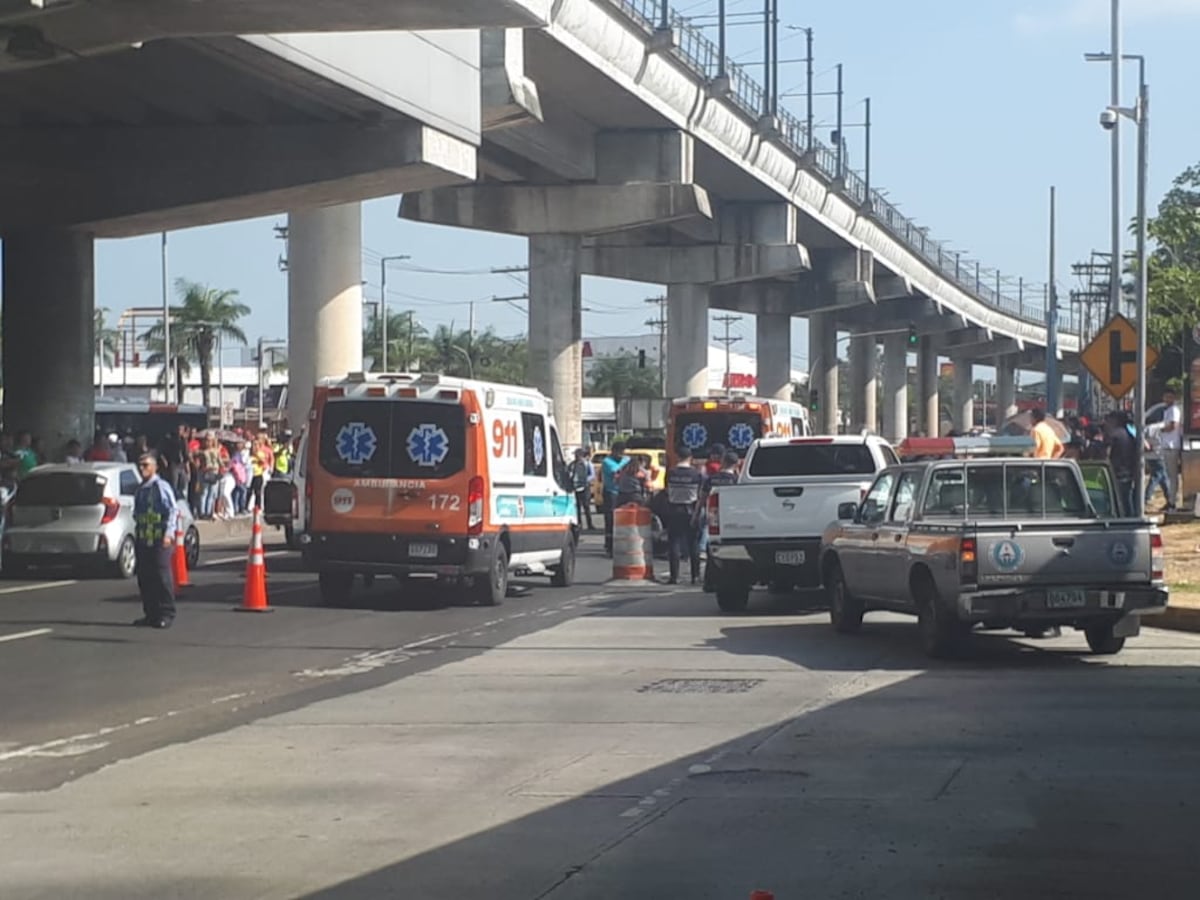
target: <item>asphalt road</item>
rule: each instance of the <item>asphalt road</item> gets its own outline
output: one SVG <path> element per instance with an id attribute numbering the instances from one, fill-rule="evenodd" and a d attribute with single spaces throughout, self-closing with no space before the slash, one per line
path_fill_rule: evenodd
<path id="1" fill-rule="evenodd" d="M 558 592 L 539 582 L 494 610 L 440 604 L 444 598 L 403 599 L 379 582 L 357 611 L 316 609 L 312 581 L 279 556 L 270 559 L 277 612 L 255 617 L 229 611 L 240 584 L 237 566 L 208 566 L 171 632 L 143 632 L 124 625 L 136 612 L 126 589 L 98 581 L 0 595 L 0 636 L 48 627 L 52 632 L 0 643 L 0 709 L 4 710 L 0 777 L 0 883 L 6 898 L 421 898 L 425 900 L 743 899 L 760 887 L 780 898 L 1192 898 L 1200 875 L 1194 840 L 1200 824 L 1200 636 L 1147 630 L 1115 658 L 1093 658 L 1075 633 L 1041 642 L 999 635 L 978 635 L 966 660 L 932 663 L 921 656 L 910 620 L 873 614 L 859 637 L 835 636 L 824 614 L 755 593 L 750 616 L 716 616 L 712 599 L 689 588 L 605 586 L 606 564 L 594 551 L 581 559 L 579 587 Z"/>

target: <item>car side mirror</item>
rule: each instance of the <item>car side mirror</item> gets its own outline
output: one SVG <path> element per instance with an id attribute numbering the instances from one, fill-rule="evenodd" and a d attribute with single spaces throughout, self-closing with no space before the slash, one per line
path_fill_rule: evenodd
<path id="1" fill-rule="evenodd" d="M 848 521 L 852 521 L 856 519 L 858 510 L 858 505 L 852 502 L 844 502 L 839 504 L 837 511 L 838 520 Z"/>

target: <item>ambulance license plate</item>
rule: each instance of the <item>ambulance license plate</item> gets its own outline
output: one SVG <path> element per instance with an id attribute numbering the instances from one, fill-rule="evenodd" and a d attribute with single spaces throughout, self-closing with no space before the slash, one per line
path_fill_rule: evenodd
<path id="1" fill-rule="evenodd" d="M 436 558 L 438 554 L 438 545 L 435 543 L 420 542 L 409 544 L 409 556 L 413 558 L 430 559 Z"/>

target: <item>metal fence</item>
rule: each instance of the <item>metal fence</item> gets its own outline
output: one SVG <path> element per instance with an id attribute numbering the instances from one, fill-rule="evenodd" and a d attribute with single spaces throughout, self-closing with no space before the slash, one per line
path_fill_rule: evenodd
<path id="1" fill-rule="evenodd" d="M 977 299 L 1023 321 L 1045 325 L 1047 314 L 1043 306 L 1012 293 L 998 274 L 949 249 L 947 243 L 930 238 L 925 227 L 919 226 L 903 214 L 877 190 L 869 190 L 858 172 L 845 171 L 839 181 L 842 191 L 911 251 L 919 255 L 949 281 Z M 765 89 L 741 66 L 726 59 L 722 68 L 718 46 L 677 12 L 668 9 L 666 19 L 673 35 L 672 55 L 699 79 L 709 82 L 723 73 L 728 80 L 727 100 L 753 120 L 770 113 Z M 835 185 L 839 184 L 838 153 L 807 134 L 806 124 L 787 110 L 776 111 L 781 143 L 801 157 L 812 146 L 811 167 Z M 651 35 L 661 28 L 663 21 L 662 0 L 606 0 Z M 1076 334 L 1080 333 L 1076 314 L 1062 309 L 1059 318 L 1059 331 Z M 1045 288 L 1026 284 L 1027 293 L 1035 296 Z"/>

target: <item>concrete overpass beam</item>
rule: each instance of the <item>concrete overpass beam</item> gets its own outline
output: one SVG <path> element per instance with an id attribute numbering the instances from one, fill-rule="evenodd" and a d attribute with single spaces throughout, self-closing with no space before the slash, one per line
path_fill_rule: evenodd
<path id="1" fill-rule="evenodd" d="M 314 385 L 321 379 L 362 370 L 362 285 L 361 204 L 349 204 L 291 212 L 288 217 L 288 359 L 289 369 L 288 420 L 296 430 L 306 422 Z"/>
<path id="2" fill-rule="evenodd" d="M 919 429 L 928 437 L 940 436 L 940 410 L 938 376 L 938 355 L 937 346 L 933 337 L 929 335 L 923 335 L 920 339 L 917 355 L 918 383 L 919 389 L 918 422 Z"/>
<path id="3" fill-rule="evenodd" d="M 791 401 L 793 393 L 791 374 L 791 319 L 789 315 L 763 312 L 756 316 L 757 391 L 760 396 Z"/>
<path id="4" fill-rule="evenodd" d="M 480 32 L 480 68 L 482 128 L 485 132 L 543 121 L 542 107 L 536 85 L 525 74 L 524 30 L 517 28 L 482 28 Z"/>
<path id="5" fill-rule="evenodd" d="M 908 436 L 909 415 L 908 410 L 908 378 L 907 359 L 908 353 L 907 336 L 903 334 L 886 334 L 883 339 L 884 352 L 883 371 L 883 435 L 897 444 Z"/>
<path id="6" fill-rule="evenodd" d="M 580 248 L 580 238 L 570 235 L 533 235 L 529 241 L 529 363 L 531 384 L 553 400 L 561 440 L 568 444 L 580 444 L 582 440 L 582 323 Z"/>
<path id="7" fill-rule="evenodd" d="M 763 203 L 731 203 L 722 205 L 720 212 L 720 242 L 732 244 L 797 244 L 797 210 L 791 203 Z"/>
<path id="8" fill-rule="evenodd" d="M 691 135 L 680 130 L 656 130 L 603 131 L 596 134 L 596 181 L 604 185 L 622 185 L 640 183 L 691 184 L 694 180 L 694 141 Z"/>
<path id="9" fill-rule="evenodd" d="M 556 185 L 555 186 L 477 185 L 449 187 L 407 194 L 402 199 L 400 214 L 402 218 L 429 223 L 513 234 L 536 235 L 578 235 L 601 234 L 681 221 L 712 219 L 712 209 L 707 193 L 699 186 L 688 184 Z"/>
<path id="10" fill-rule="evenodd" d="M 995 365 L 997 384 L 996 394 L 997 410 L 1001 422 L 1017 413 L 1015 389 L 1015 360 L 1010 354 L 996 357 Z"/>
<path id="11" fill-rule="evenodd" d="M 812 425 L 817 434 L 837 434 L 839 425 L 838 367 L 836 343 L 837 330 L 835 317 L 829 312 L 808 315 L 810 382 L 810 388 L 817 390 L 819 408 Z"/>
<path id="12" fill-rule="evenodd" d="M 669 397 L 708 396 L 708 325 L 709 289 L 706 285 L 690 283 L 668 284 L 667 302 L 666 390 Z"/>
<path id="13" fill-rule="evenodd" d="M 584 249 L 582 264 L 585 274 L 635 281 L 663 284 L 687 283 L 728 284 L 772 278 L 793 276 L 809 268 L 808 250 L 800 245 L 762 245 L 626 246 L 598 243 Z"/>
<path id="14" fill-rule="evenodd" d="M 94 323 L 94 257 L 92 236 L 86 233 L 48 229 L 5 234 L 3 245 L 3 269 L 2 346 L 5 432 L 27 431 L 43 440 L 54 461 L 62 459 L 65 442 L 75 438 L 88 445 L 94 429 L 93 367 L 95 352 Z"/>
<path id="15" fill-rule="evenodd" d="M 369 127 L 341 124 L 303 125 L 86 127 L 25 127 L 0 133 L 0 154 L 11 172 L 28 173 L 0 184 L 0 232 L 34 227 L 78 227 L 101 237 L 120 237 L 355 201 L 474 179 L 477 170 L 474 146 L 428 126 L 409 122 Z"/>
<path id="16" fill-rule="evenodd" d="M 906 277 L 887 273 L 876 266 L 873 283 L 876 301 L 900 300 L 914 296 L 914 288 L 910 279 Z"/>
<path id="17" fill-rule="evenodd" d="M 953 416 L 955 429 L 962 433 L 969 431 L 974 425 L 973 361 L 971 356 L 953 356 L 954 374 L 954 399 Z"/>
<path id="18" fill-rule="evenodd" d="M 851 386 L 851 409 L 850 430 L 856 433 L 865 428 L 873 432 L 878 429 L 876 396 L 877 390 L 876 370 L 877 360 L 876 338 L 872 335 L 852 336 L 849 345 Z"/>

